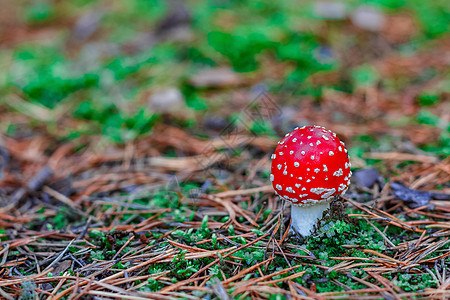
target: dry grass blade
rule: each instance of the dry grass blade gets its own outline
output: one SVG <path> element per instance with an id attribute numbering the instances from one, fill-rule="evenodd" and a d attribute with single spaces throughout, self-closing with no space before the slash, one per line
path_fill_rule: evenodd
<path id="1" fill-rule="evenodd" d="M 270 234 L 266 234 L 266 235 L 260 237 L 245 245 L 239 247 L 223 255 L 223 258 L 225 258 L 238 251 L 246 248 L 256 243 L 269 235 Z M 219 262 L 219 259 L 216 259 L 216 260 L 204 267 L 200 270 L 191 276 L 191 278 L 194 278 L 200 274 L 205 271 L 210 267 Z"/>
<path id="2" fill-rule="evenodd" d="M 237 279 L 242 277 L 248 273 L 258 268 L 262 265 L 271 261 L 274 260 L 274 257 L 273 257 L 261 262 L 260 262 L 257 264 L 243 270 L 234 276 L 227 279 L 222 282 L 225 286 L 226 285 L 230 283 L 235 281 Z"/>

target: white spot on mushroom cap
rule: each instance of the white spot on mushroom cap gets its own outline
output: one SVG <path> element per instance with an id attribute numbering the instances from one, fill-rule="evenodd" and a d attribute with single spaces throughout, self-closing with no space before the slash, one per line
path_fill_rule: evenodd
<path id="1" fill-rule="evenodd" d="M 300 163 L 299 165 L 299 162 L 294 162 L 294 166 L 297 167 L 299 167 Z"/>
<path id="2" fill-rule="evenodd" d="M 310 171 L 310 168 L 307 168 L 307 171 Z"/>
<path id="3" fill-rule="evenodd" d="M 323 193 L 324 193 L 321 197 L 322 199 L 326 199 L 330 197 L 332 194 L 336 192 L 336 189 L 334 188 L 328 189 L 330 188 L 311 188 L 310 191 L 311 192 L 316 194 L 319 195 Z"/>
<path id="4" fill-rule="evenodd" d="M 292 155 L 294 152 L 292 149 L 289 153 Z"/>
<path id="5" fill-rule="evenodd" d="M 287 171 L 285 169 L 283 172 L 283 175 L 287 175 Z"/>
<path id="6" fill-rule="evenodd" d="M 306 183 L 307 181 L 308 183 L 311 182 L 311 179 L 307 179 Z"/>
<path id="7" fill-rule="evenodd" d="M 297 188 L 300 188 L 301 185 L 299 184 L 295 184 L 296 189 Z"/>
<path id="8" fill-rule="evenodd" d="M 306 152 L 305 151 L 301 151 L 301 154 L 304 155 L 305 155 Z"/>
<path id="9" fill-rule="evenodd" d="M 313 170 L 315 171 L 313 172 L 317 173 L 321 170 L 318 168 L 317 168 Z"/>
<path id="10" fill-rule="evenodd" d="M 274 175 L 272 174 L 270 174 L 270 180 L 271 182 L 274 181 Z"/>
<path id="11" fill-rule="evenodd" d="M 333 195 L 336 191 L 336 190 L 337 189 L 333 188 L 331 189 L 320 197 L 323 199 L 326 199 Z"/>
<path id="12" fill-rule="evenodd" d="M 342 148 L 343 147 L 339 146 L 338 149 L 341 153 L 342 152 Z"/>
<path id="13" fill-rule="evenodd" d="M 311 192 L 319 195 L 327 190 L 326 188 L 311 188 L 310 191 Z"/>
<path id="14" fill-rule="evenodd" d="M 276 185 L 276 189 L 281 190 L 282 190 L 282 186 L 278 184 Z"/>
<path id="15" fill-rule="evenodd" d="M 305 188 L 304 186 L 301 190 L 303 191 L 307 189 Z"/>
<path id="16" fill-rule="evenodd" d="M 326 172 L 328 171 L 328 169 L 326 165 L 324 163 L 323 166 L 323 171 Z"/>
<path id="17" fill-rule="evenodd" d="M 272 154 L 271 159 L 275 159 L 276 158 L 276 154 Z"/>
<path id="18" fill-rule="evenodd" d="M 309 139 L 310 139 L 313 137 L 311 136 L 306 137 Z"/>
<path id="19" fill-rule="evenodd" d="M 284 153 L 280 151 L 279 154 L 279 155 L 283 155 Z"/>
<path id="20" fill-rule="evenodd" d="M 312 143 L 308 144 L 312 147 L 315 145 Z"/>
<path id="21" fill-rule="evenodd" d="M 320 145 L 322 143 L 318 140 L 316 143 L 316 145 Z"/>
<path id="22" fill-rule="evenodd" d="M 293 138 L 292 141 L 295 142 L 297 141 L 297 138 Z"/>
<path id="23" fill-rule="evenodd" d="M 282 166 L 281 164 L 278 164 L 277 167 L 280 171 Z"/>
<path id="24" fill-rule="evenodd" d="M 314 160 L 315 156 L 313 154 L 311 157 L 311 160 Z"/>
<path id="25" fill-rule="evenodd" d="M 328 141 L 330 139 L 324 135 L 322 135 L 322 137 L 323 139 Z"/>
<path id="26" fill-rule="evenodd" d="M 338 189 L 338 191 L 341 191 L 345 189 L 346 187 L 346 185 L 345 184 L 341 183 Z"/>
<path id="27" fill-rule="evenodd" d="M 295 191 L 291 188 L 293 187 L 286 187 L 286 191 L 291 193 L 295 193 Z"/>
<path id="28" fill-rule="evenodd" d="M 343 171 L 342 168 L 338 168 L 340 169 L 336 171 L 333 173 L 333 177 L 334 176 L 338 177 L 343 175 Z"/>
<path id="29" fill-rule="evenodd" d="M 333 156 L 334 154 L 334 152 L 333 151 L 329 151 L 329 156 Z"/>

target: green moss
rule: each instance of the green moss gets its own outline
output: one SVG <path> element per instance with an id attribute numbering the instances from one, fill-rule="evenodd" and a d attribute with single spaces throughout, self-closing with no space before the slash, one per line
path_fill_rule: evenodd
<path id="1" fill-rule="evenodd" d="M 407 292 L 416 292 L 425 290 L 427 288 L 437 287 L 439 283 L 435 281 L 431 275 L 427 273 L 423 274 L 416 274 L 410 273 L 408 274 L 399 274 L 397 278 L 393 279 L 393 283 L 401 288 Z"/>

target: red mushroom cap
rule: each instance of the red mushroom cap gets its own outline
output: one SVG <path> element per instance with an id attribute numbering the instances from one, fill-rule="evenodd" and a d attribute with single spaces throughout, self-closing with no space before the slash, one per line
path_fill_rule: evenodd
<path id="1" fill-rule="evenodd" d="M 341 195 L 345 193 L 350 183 L 350 179 L 351 175 L 349 158 L 344 143 L 337 138 L 335 133 L 320 126 L 310 126 L 306 127 L 298 128 L 287 134 L 279 143 L 272 157 L 272 163 L 270 179 L 274 188 L 276 193 L 283 198 L 292 202 L 292 204 L 300 206 L 309 205 L 324 201 L 331 201 L 335 195 Z"/>

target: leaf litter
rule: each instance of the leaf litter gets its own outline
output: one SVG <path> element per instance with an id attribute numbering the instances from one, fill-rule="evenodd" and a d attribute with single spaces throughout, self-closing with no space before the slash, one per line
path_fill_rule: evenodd
<path id="1" fill-rule="evenodd" d="M 440 299 L 450 297 L 449 257 L 450 215 L 449 195 L 450 161 L 439 150 L 430 156 L 418 147 L 441 140 L 445 151 L 445 129 L 448 124 L 448 102 L 443 101 L 416 115 L 419 101 L 432 101 L 422 93 L 446 83 L 448 37 L 433 41 L 412 55 L 391 51 L 395 46 L 416 48 L 415 44 L 400 45 L 415 36 L 420 27 L 409 14 L 380 15 L 363 7 L 350 18 L 360 29 L 368 26 L 360 14 L 384 20 L 373 29 L 379 31 L 382 37 L 356 31 L 346 18 L 345 5 L 316 5 L 316 14 L 326 19 L 342 19 L 339 28 L 367 41 L 360 43 L 361 49 L 333 47 L 332 56 L 328 47 L 321 47 L 317 57 L 324 60 L 336 55 L 342 59 L 343 72 L 315 70 L 305 81 L 314 92 L 298 101 L 285 94 L 271 95 L 263 85 L 264 95 L 285 106 L 270 120 L 278 136 L 290 130 L 293 125 L 319 124 L 333 129 L 345 140 L 361 139 L 352 158 L 356 179 L 330 220 L 318 224 L 317 235 L 304 241 L 289 235 L 289 208 L 276 198 L 268 181 L 269 157 L 278 139 L 270 135 L 261 136 L 248 130 L 230 134 L 224 117 L 218 124 L 204 124 L 221 132 L 221 136 L 200 139 L 196 130 L 178 128 L 166 120 L 152 128 L 151 135 L 125 142 L 122 146 L 99 146 L 98 137 L 89 137 L 70 143 L 60 142 L 67 128 L 74 129 L 81 122 L 66 116 L 71 104 L 63 102 L 53 109 L 25 98 L 22 90 L 7 91 L 5 106 L 0 112 L 3 122 L 17 125 L 15 134 L 0 136 L 0 238 L 0 295 L 6 299 L 43 297 L 49 299 L 83 299 L 88 298 L 127 299 L 270 298 L 274 295 L 298 299 L 406 299 L 419 298 Z M 204 97 L 214 100 L 231 99 L 233 104 L 223 110 L 230 114 L 245 108 L 246 89 L 267 79 L 284 81 L 292 62 L 276 62 L 269 56 L 261 61 L 260 75 L 242 76 L 228 67 L 204 69 L 190 78 L 190 84 L 205 89 Z M 156 32 L 144 32 L 136 39 L 115 47 L 106 44 L 108 55 L 122 51 L 132 53 L 155 44 L 165 33 L 175 36 L 177 30 L 192 21 L 180 3 L 181 10 L 171 11 L 156 27 Z M 11 29 L 4 32 L 1 39 L 6 46 L 55 34 L 69 25 L 56 22 L 32 29 L 11 14 L 2 19 Z M 94 40 L 104 11 L 79 18 L 70 39 Z M 328 86 L 340 81 L 347 82 L 349 73 L 356 78 L 355 90 L 350 94 Z M 358 86 L 358 76 L 378 73 L 383 82 L 375 77 Z M 28 126 L 31 121 L 48 122 L 53 129 Z M 240 56 L 230 50 L 233 67 L 241 65 Z M 399 86 L 394 94 L 378 87 L 386 84 Z M 396 137 L 386 152 L 386 136 Z M 410 118 L 408 122 L 394 123 L 399 116 Z M 364 147 L 364 140 L 371 136 L 378 138 Z M 373 68 L 357 68 L 366 60 Z M 328 41 L 321 28 L 315 34 Z M 448 92 L 441 92 L 442 99 L 448 99 Z M 214 122 L 223 116 L 213 115 Z"/>
<path id="2" fill-rule="evenodd" d="M 289 236 L 289 210 L 275 198 L 272 189 L 260 175 L 255 177 L 251 187 L 239 184 L 239 175 L 229 176 L 227 186 L 208 175 L 218 164 L 208 164 L 208 173 L 189 157 L 181 158 L 147 157 L 141 147 L 157 144 L 161 148 L 163 140 L 156 135 L 142 140 L 129 147 L 117 148 L 112 154 L 94 155 L 88 152 L 73 152 L 68 145 L 61 145 L 53 154 L 41 153 L 33 160 L 19 153 L 16 142 L 6 138 L 5 145 L 11 155 L 11 163 L 22 167 L 21 177 L 12 167 L 6 168 L 4 186 L 13 201 L 1 209 L 0 218 L 4 230 L 2 237 L 0 288 L 3 294 L 15 297 L 23 293 L 29 284 L 33 284 L 35 293 L 57 299 L 63 298 L 78 299 L 84 295 L 126 299 L 164 299 L 202 297 L 209 294 L 219 297 L 267 297 L 271 294 L 281 294 L 287 297 L 308 297 L 326 299 L 363 297 L 368 299 L 380 297 L 399 298 L 423 297 L 437 298 L 449 296 L 448 260 L 450 245 L 449 207 L 446 198 L 417 203 L 409 208 L 402 203 L 410 199 L 398 193 L 400 184 L 391 182 L 386 185 L 377 185 L 373 172 L 364 173 L 360 176 L 371 176 L 370 183 L 355 184 L 343 200 L 349 215 L 344 219 L 330 225 L 357 224 L 358 228 L 372 228 L 379 241 L 377 245 L 351 243 L 354 232 L 344 229 L 318 231 L 332 243 L 341 243 L 338 252 L 330 250 L 328 258 L 313 248 L 317 240 L 299 242 L 295 237 Z M 167 127 L 173 138 L 166 139 L 165 144 L 183 148 L 188 140 L 194 156 L 213 156 L 214 149 L 204 155 L 205 141 Z M 430 275 L 434 284 L 418 291 L 412 291 L 394 283 L 408 273 Z M 250 162 L 242 156 L 222 158 L 229 168 L 244 164 L 259 175 L 271 163 L 266 155 Z M 209 180 L 206 190 L 197 189 L 195 193 L 186 193 L 185 186 L 193 183 L 202 184 Z M 324 283 L 334 284 L 343 290 L 319 292 L 317 287 Z M 370 200 L 363 203 L 350 199 L 353 193 L 364 193 Z M 171 176 L 180 174 L 178 185 L 168 187 Z M 264 138 L 264 142 L 268 148 L 275 145 L 274 139 Z M 336 241 L 330 232 L 348 237 Z M 26 140 L 31 144 L 39 143 L 37 137 Z M 402 192 L 417 193 L 401 185 Z M 250 138 L 247 150 L 255 146 Z M 350 282 L 359 288 L 349 288 Z"/>

